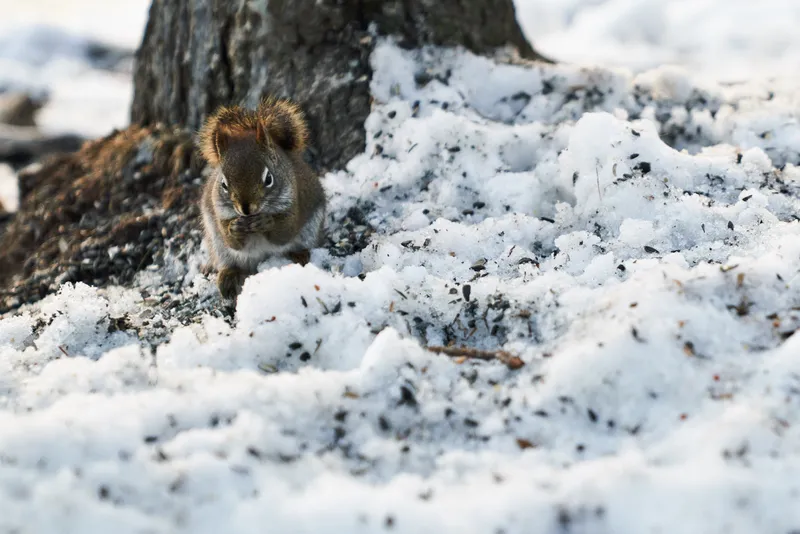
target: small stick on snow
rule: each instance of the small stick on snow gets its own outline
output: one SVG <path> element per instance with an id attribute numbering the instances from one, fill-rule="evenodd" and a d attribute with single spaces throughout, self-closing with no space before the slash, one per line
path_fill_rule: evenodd
<path id="1" fill-rule="evenodd" d="M 598 164 L 599 166 L 599 159 L 596 163 L 596 180 L 598 192 L 599 199 L 602 201 L 602 195 L 600 186 L 599 173 Z"/>
<path id="2" fill-rule="evenodd" d="M 454 347 L 430 346 L 426 348 L 432 352 L 453 357 L 462 357 L 485 360 L 487 361 L 496 360 L 504 364 L 509 368 L 513 370 L 517 370 L 525 365 L 523 361 L 517 356 L 502 350 L 492 351 L 487 351 L 465 347 Z"/>

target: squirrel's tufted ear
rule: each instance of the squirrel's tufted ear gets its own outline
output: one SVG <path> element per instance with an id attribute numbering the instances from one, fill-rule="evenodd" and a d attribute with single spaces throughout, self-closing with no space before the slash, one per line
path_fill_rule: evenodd
<path id="1" fill-rule="evenodd" d="M 215 166 L 219 165 L 222 155 L 227 147 L 228 136 L 226 134 L 224 125 L 220 120 L 226 110 L 221 109 L 206 120 L 199 133 L 199 147 L 202 155 L 210 165 Z"/>
<path id="2" fill-rule="evenodd" d="M 266 99 L 259 107 L 258 114 L 263 129 L 272 141 L 285 150 L 291 152 L 301 152 L 306 148 L 308 133 L 308 128 L 301 109 L 295 104 L 287 100 Z M 262 136 L 264 132 L 259 132 Z"/>

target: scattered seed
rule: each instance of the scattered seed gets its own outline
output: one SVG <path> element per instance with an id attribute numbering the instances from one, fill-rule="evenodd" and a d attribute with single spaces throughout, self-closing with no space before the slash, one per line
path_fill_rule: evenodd
<path id="1" fill-rule="evenodd" d="M 278 371 L 277 367 L 271 364 L 265 363 L 260 363 L 259 362 L 258 367 L 261 371 L 269 374 L 273 374 L 278 372 Z"/>
<path id="2" fill-rule="evenodd" d="M 478 272 L 484 270 L 486 265 L 487 261 L 486 259 L 481 259 L 477 261 L 470 267 L 473 271 L 474 271 Z"/>
<path id="3" fill-rule="evenodd" d="M 413 407 L 419 405 L 412 390 L 405 386 L 401 386 L 401 399 L 398 405 L 408 405 Z"/>
<path id="4" fill-rule="evenodd" d="M 525 449 L 534 448 L 535 446 L 533 443 L 526 439 L 521 438 L 517 438 L 516 441 L 520 449 L 525 450 Z"/>
<path id="5" fill-rule="evenodd" d="M 644 339 L 639 336 L 638 330 L 634 327 L 632 327 L 631 331 L 632 335 L 637 342 L 644 343 L 645 341 Z"/>
<path id="6" fill-rule="evenodd" d="M 462 293 L 464 298 L 468 303 L 470 299 L 471 290 L 471 286 L 469 284 L 465 284 L 462 288 Z"/>

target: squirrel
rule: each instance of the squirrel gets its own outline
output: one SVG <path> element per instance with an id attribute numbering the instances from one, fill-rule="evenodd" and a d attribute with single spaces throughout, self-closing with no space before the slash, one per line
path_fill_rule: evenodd
<path id="1" fill-rule="evenodd" d="M 217 270 L 217 287 L 223 299 L 234 299 L 240 292 L 246 278 L 256 272 L 258 264 L 273 255 L 282 255 L 303 266 L 310 261 L 310 249 L 321 245 L 327 202 L 320 179 L 301 156 L 307 144 L 308 128 L 301 110 L 295 103 L 285 99 L 267 98 L 254 111 L 237 106 L 219 108 L 206 119 L 198 134 L 199 150 L 213 170 L 203 186 L 201 209 L 205 241 L 212 260 L 203 268 L 206 275 Z"/>

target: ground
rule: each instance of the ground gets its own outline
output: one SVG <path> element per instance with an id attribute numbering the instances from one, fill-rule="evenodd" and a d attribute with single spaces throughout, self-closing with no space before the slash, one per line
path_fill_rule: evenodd
<path id="1" fill-rule="evenodd" d="M 330 245 L 317 250 L 306 267 L 275 259 L 248 280 L 232 310 L 219 303 L 212 280 L 200 274 L 205 250 L 175 251 L 124 288 L 68 284 L 39 303 L 0 317 L 0 531 L 7 532 L 233 532 L 462 532 L 488 533 L 796 532 L 800 527 L 800 367 L 798 262 L 800 255 L 797 83 L 789 76 L 720 83 L 706 72 L 668 66 L 630 70 L 600 65 L 521 66 L 451 50 L 404 51 L 385 41 L 373 53 L 375 109 L 366 123 L 368 146 L 345 170 L 323 177 L 331 204 Z M 451 357 L 428 349 L 448 345 L 517 355 L 524 365 Z M 581 11 L 600 20 L 613 1 Z"/>

